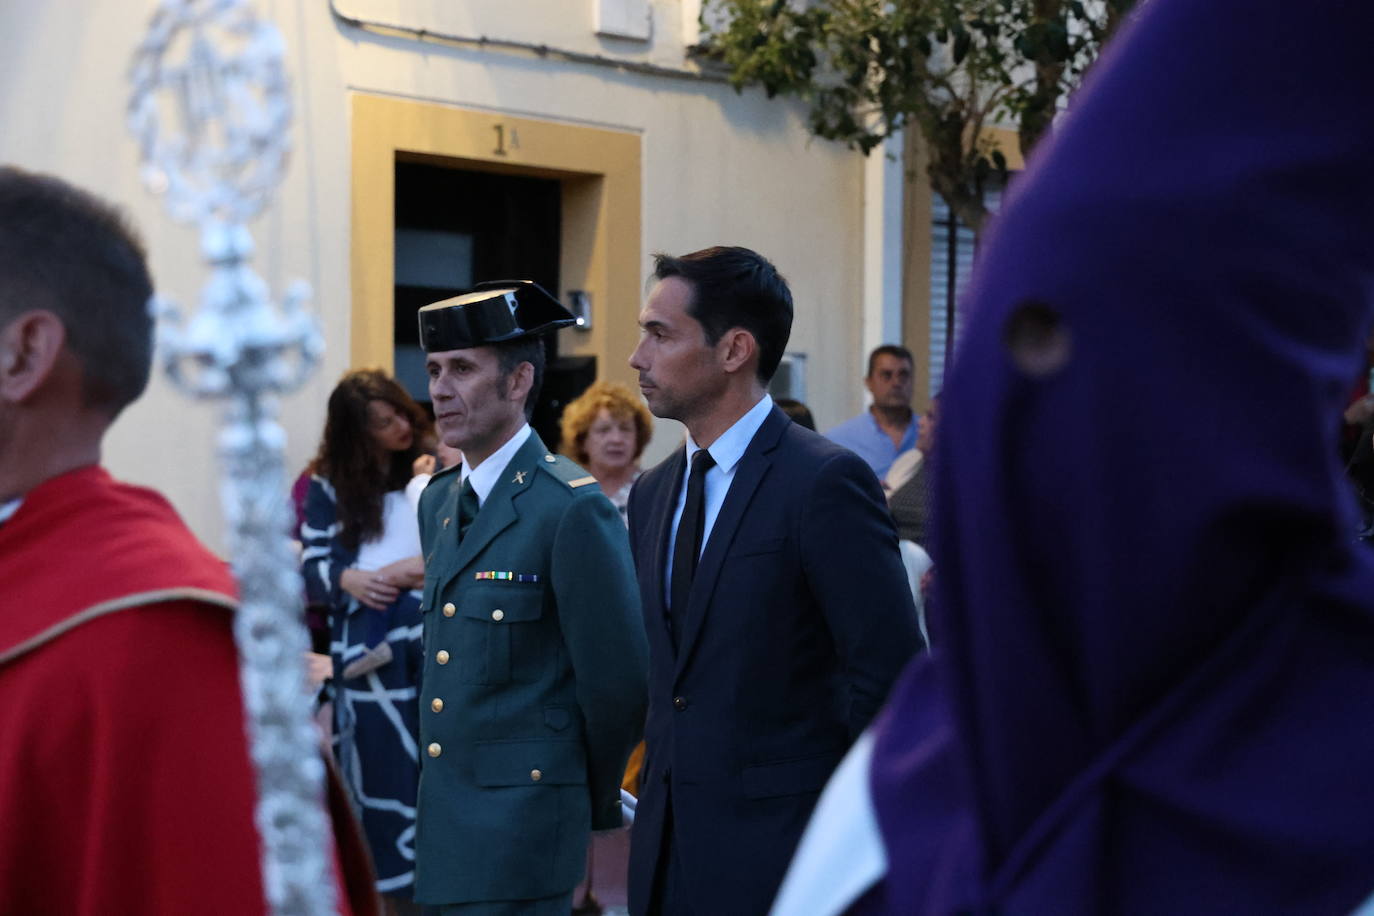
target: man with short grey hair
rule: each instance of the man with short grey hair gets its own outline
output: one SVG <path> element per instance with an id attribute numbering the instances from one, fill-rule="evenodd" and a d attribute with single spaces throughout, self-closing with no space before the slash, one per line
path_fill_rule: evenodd
<path id="1" fill-rule="evenodd" d="M 543 336 L 572 323 L 572 316 L 543 289 L 528 282 L 483 284 L 473 293 L 425 306 L 419 315 L 439 436 L 464 454 L 461 464 L 436 473 L 421 498 L 420 521 L 426 576 L 422 605 L 425 656 L 420 703 L 421 764 L 416 831 L 416 900 L 462 916 L 567 916 L 586 864 L 589 832 L 622 826 L 620 785 L 628 756 L 642 734 L 646 699 L 646 649 L 625 525 L 592 476 L 569 459 L 551 453 L 528 424 L 544 369 Z"/>

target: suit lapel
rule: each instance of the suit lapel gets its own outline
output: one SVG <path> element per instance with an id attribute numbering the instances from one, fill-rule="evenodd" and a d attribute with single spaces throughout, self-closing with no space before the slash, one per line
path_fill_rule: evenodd
<path id="1" fill-rule="evenodd" d="M 657 620 L 668 636 L 668 610 L 665 599 L 666 584 L 665 577 L 668 546 L 675 506 L 680 492 L 685 464 L 685 448 L 679 447 L 662 466 L 664 475 L 662 486 L 667 498 L 659 498 L 644 533 L 650 538 L 649 562 L 650 572 L 648 579 L 649 585 L 650 619 Z"/>
<path id="2" fill-rule="evenodd" d="M 725 500 L 713 525 L 693 579 L 686 624 L 678 644 L 677 671 L 682 671 L 702 629 L 723 564 L 748 505 L 772 463 L 771 454 L 790 419 L 774 406 L 746 449 L 736 469 Z"/>
<path id="3" fill-rule="evenodd" d="M 459 543 L 454 560 L 454 570 L 460 571 L 499 534 L 519 519 L 513 501 L 516 496 L 527 488 L 537 462 L 548 452 L 537 434 L 532 433 L 503 470 L 500 478 L 487 497 L 466 535 Z"/>

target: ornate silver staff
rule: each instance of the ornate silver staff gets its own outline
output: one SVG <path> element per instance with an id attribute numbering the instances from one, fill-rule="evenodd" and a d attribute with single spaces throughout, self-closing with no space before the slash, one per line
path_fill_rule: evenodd
<path id="1" fill-rule="evenodd" d="M 245 0 L 162 0 L 132 63 L 128 124 L 141 146 L 143 180 L 154 193 L 162 194 L 173 218 L 200 226 L 203 255 L 211 268 L 198 311 L 187 321 L 173 307 L 158 299 L 160 356 L 172 381 L 190 396 L 225 400 L 225 419 L 218 445 L 227 473 L 221 492 L 242 603 L 234 623 L 251 748 L 259 794 L 255 818 L 262 841 L 264 887 L 274 914 L 337 913 L 329 820 L 323 806 L 323 766 L 309 709 L 302 659 L 309 645 L 301 616 L 300 581 L 287 539 L 289 526 L 283 458 L 284 432 L 276 420 L 278 395 L 297 388 L 314 368 L 322 349 L 322 335 L 304 306 L 309 289 L 297 283 L 277 309 L 264 282 L 247 266 L 254 246 L 245 224 L 263 210 L 283 173 L 291 111 L 280 35 L 270 23 L 257 19 Z"/>

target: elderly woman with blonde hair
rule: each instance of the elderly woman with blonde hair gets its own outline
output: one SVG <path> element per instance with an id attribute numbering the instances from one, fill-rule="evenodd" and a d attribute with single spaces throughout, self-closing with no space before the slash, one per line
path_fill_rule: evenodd
<path id="1" fill-rule="evenodd" d="M 627 386 L 601 381 L 595 383 L 565 408 L 561 421 L 562 451 L 589 471 L 597 480 L 605 494 L 625 518 L 630 489 L 640 472 L 638 461 L 652 436 L 652 418 L 646 406 Z"/>

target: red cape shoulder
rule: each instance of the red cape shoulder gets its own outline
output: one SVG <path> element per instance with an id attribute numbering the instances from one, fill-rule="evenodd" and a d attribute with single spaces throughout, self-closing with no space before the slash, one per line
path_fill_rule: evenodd
<path id="1" fill-rule="evenodd" d="M 0 581 L 6 584 L 0 603 L 0 653 L 90 607 L 124 597 L 146 593 L 185 592 L 184 598 L 202 592 L 231 599 L 237 594 L 229 567 L 196 539 L 164 497 L 150 489 L 120 483 L 96 465 L 53 477 L 25 495 L 17 512 L 0 527 Z"/>

